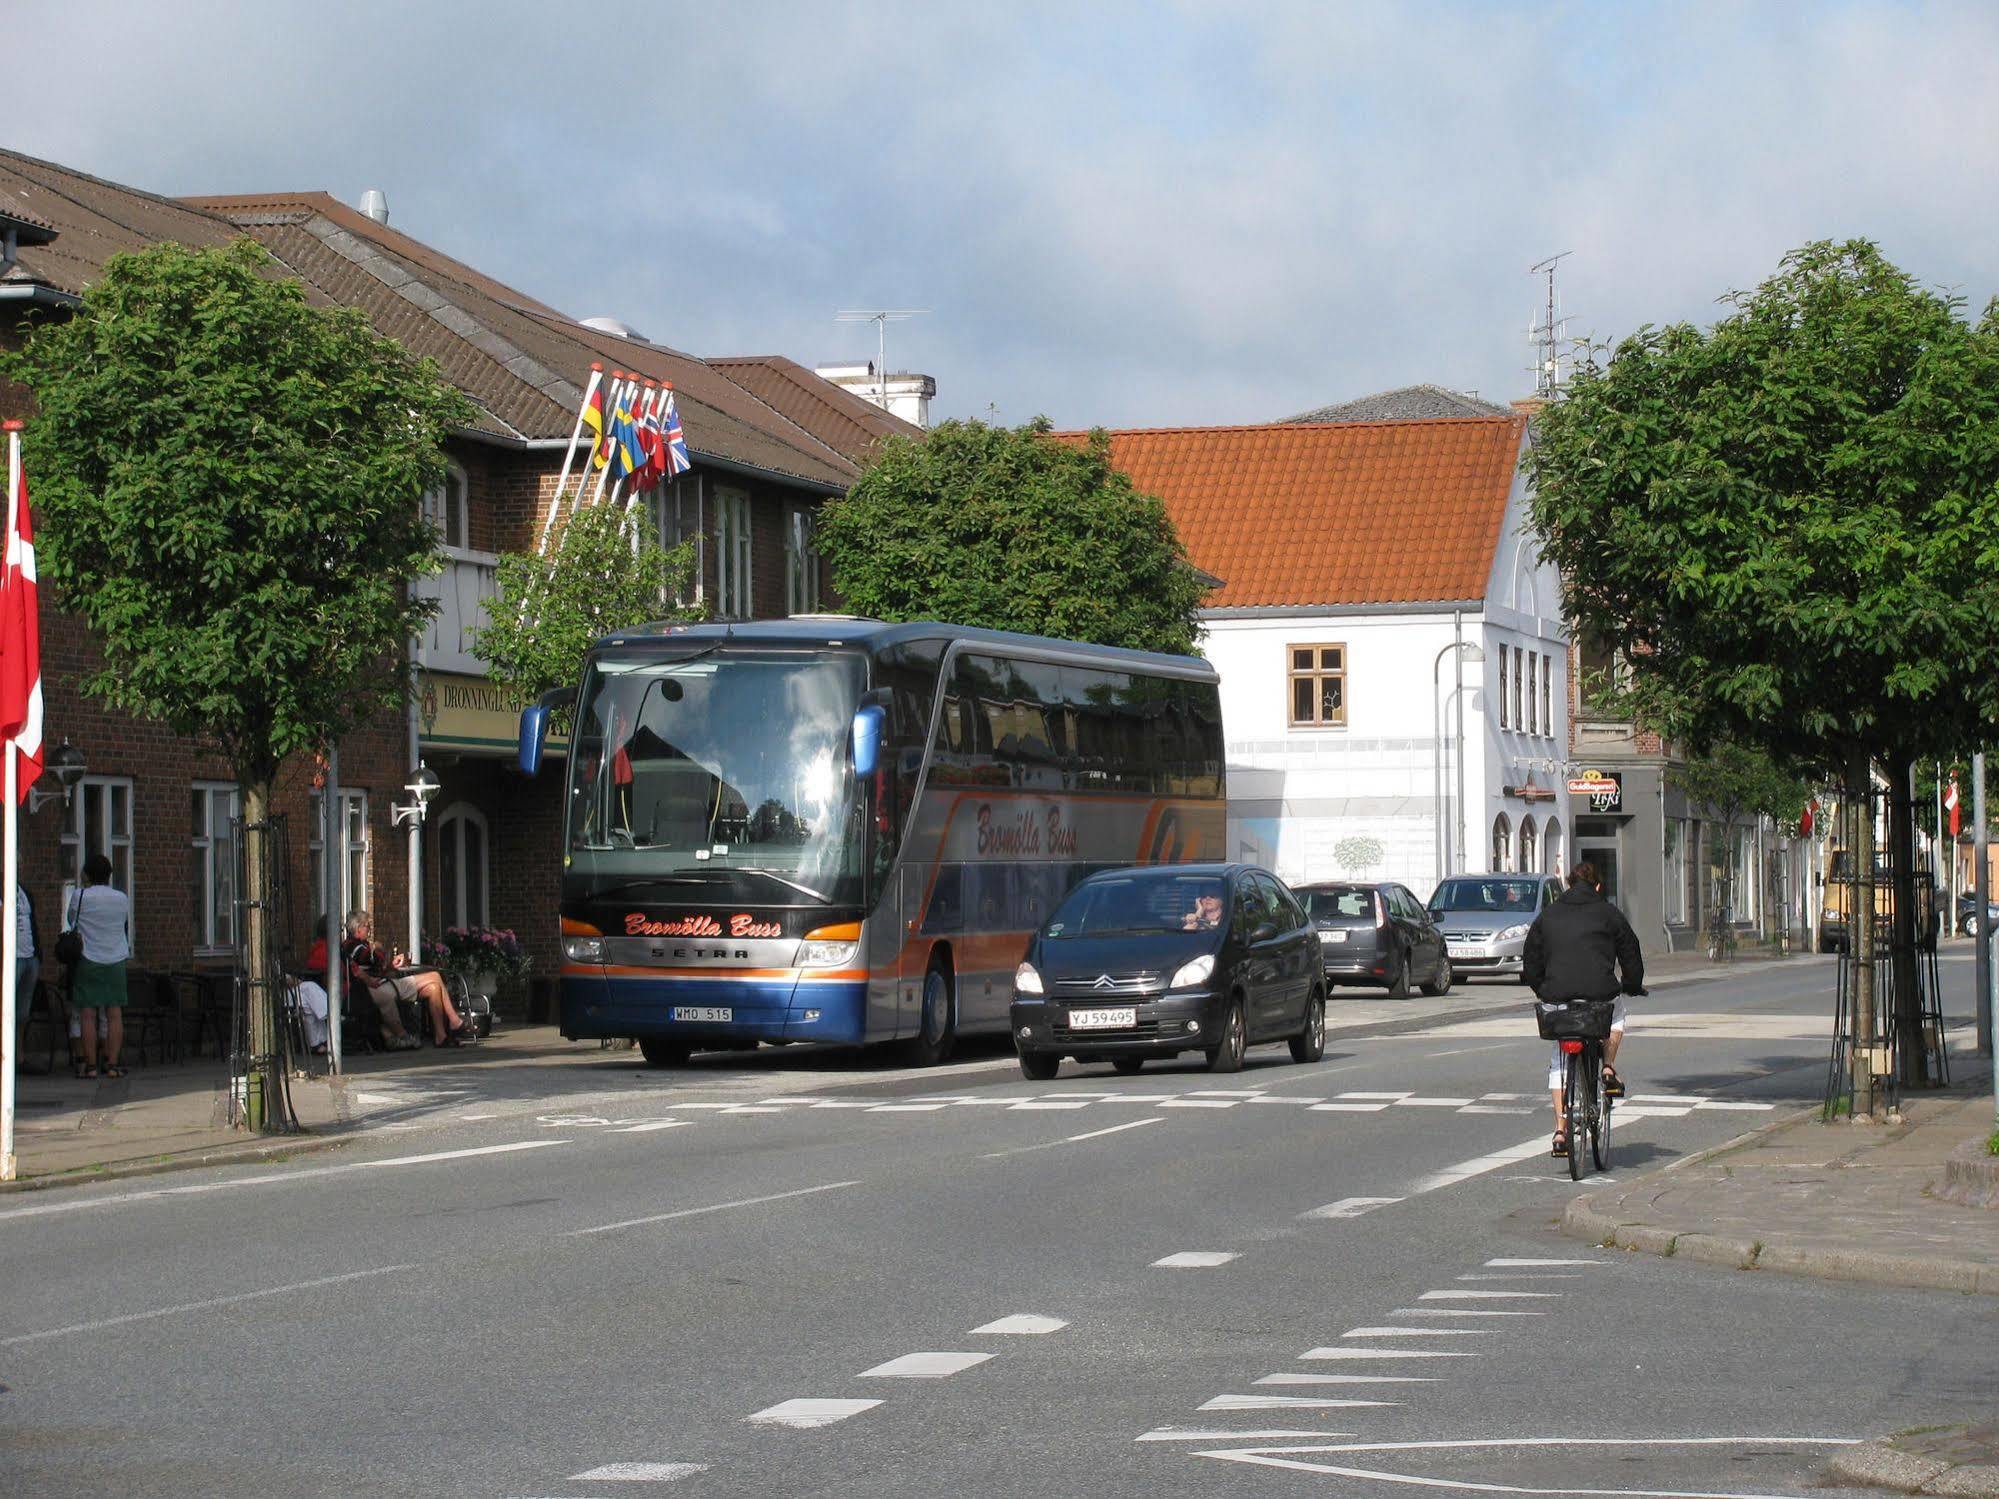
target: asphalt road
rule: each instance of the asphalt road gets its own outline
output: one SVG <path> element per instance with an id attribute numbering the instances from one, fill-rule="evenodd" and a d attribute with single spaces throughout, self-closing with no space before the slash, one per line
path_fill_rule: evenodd
<path id="1" fill-rule="evenodd" d="M 1982 1299 L 1829 1284 L 1593 1250 L 1550 1229 L 1575 1187 L 1547 1153 L 1546 1046 L 1510 1014 L 1389 1036 L 1335 1037 L 1317 1066 L 1265 1047 L 1234 1078 L 1160 1064 L 1131 1079 L 1068 1064 L 1054 1083 L 1028 1084 L 998 1055 L 938 1073 L 838 1071 L 803 1056 L 712 1062 L 688 1076 L 638 1075 L 618 1057 L 562 1099 L 453 1094 L 340 1154 L 6 1200 L 0 1218 L 0 1493 L 27 1495 L 909 1496 L 1356 1495 L 1423 1491 L 1801 1495 L 1832 1444 L 1903 1426 L 1987 1417 L 1999 1376 L 1999 1306 Z M 1637 1010 L 1612 1174 L 1652 1168 L 1811 1103 L 1822 1085 L 1831 963 L 1817 960 L 1656 990 Z M 1969 955 L 1943 961 L 1953 1012 L 1969 1010 Z"/>

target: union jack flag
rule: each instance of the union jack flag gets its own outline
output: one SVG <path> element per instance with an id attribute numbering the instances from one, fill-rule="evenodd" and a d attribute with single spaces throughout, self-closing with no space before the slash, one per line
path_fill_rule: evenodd
<path id="1" fill-rule="evenodd" d="M 665 405 L 660 420 L 663 433 L 667 477 L 674 477 L 691 469 L 692 465 L 672 388 L 669 384 L 665 389 Z"/>

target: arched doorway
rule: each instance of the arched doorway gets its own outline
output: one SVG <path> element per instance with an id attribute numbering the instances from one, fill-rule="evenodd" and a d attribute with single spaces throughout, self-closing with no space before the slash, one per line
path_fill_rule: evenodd
<path id="1" fill-rule="evenodd" d="M 1539 851 L 1536 825 L 1532 815 L 1523 816 L 1519 833 L 1518 872 L 1527 873 L 1535 872 L 1539 869 L 1538 858 Z"/>
<path id="2" fill-rule="evenodd" d="M 1563 831 L 1559 820 L 1551 817 L 1547 822 L 1543 831 L 1543 855 L 1545 872 L 1556 875 L 1565 874 L 1563 859 Z"/>
<path id="3" fill-rule="evenodd" d="M 437 821 L 439 909 L 445 927 L 482 927 L 489 923 L 488 896 L 488 827 L 486 817 L 470 802 L 458 802 Z"/>
<path id="4" fill-rule="evenodd" d="M 1502 873 L 1511 871 L 1512 841 L 1512 830 L 1510 821 L 1506 814 L 1500 813 L 1495 819 L 1492 830 L 1491 872 Z"/>

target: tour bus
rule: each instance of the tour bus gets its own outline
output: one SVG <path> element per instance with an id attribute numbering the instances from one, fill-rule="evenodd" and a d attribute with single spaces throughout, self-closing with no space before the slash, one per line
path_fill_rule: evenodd
<path id="1" fill-rule="evenodd" d="M 947 1057 L 957 1035 L 1006 1030 L 1013 975 L 1031 933 L 1078 880 L 1100 868 L 1226 858 L 1224 744 L 1216 672 L 1203 660 L 946 625 L 816 615 L 759 623 L 641 626 L 602 639 L 588 652 L 579 686 L 547 693 L 521 717 L 520 767 L 534 775 L 551 713 L 570 717 L 563 840 L 561 1030 L 569 1038 L 636 1038 L 653 1066 L 679 1065 L 694 1051 L 769 1042 L 902 1043 L 919 1063 Z"/>

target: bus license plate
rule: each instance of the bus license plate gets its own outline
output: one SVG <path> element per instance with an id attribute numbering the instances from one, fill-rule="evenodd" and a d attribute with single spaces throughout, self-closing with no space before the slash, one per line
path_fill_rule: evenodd
<path id="1" fill-rule="evenodd" d="M 728 1007 L 673 1007 L 671 1014 L 674 1022 L 711 1022 L 728 1023 L 732 1022 L 732 1009 Z"/>
<path id="2" fill-rule="evenodd" d="M 1136 1024 L 1136 1013 L 1133 1007 L 1116 1008 L 1080 1009 L 1069 1011 L 1069 1026 L 1074 1029 L 1095 1029 L 1128 1028 Z"/>

